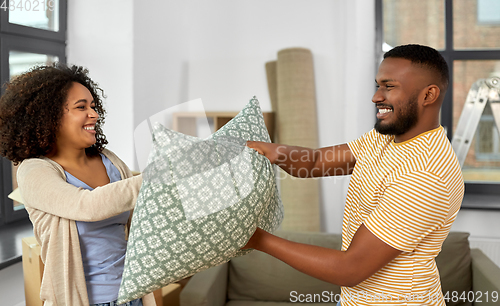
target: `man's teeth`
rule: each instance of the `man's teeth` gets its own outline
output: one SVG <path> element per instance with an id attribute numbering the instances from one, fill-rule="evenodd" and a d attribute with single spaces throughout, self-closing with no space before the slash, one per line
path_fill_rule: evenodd
<path id="1" fill-rule="evenodd" d="M 94 126 L 90 126 L 92 127 L 84 127 L 85 130 L 94 130 Z"/>
<path id="2" fill-rule="evenodd" d="M 381 108 L 383 109 L 379 109 L 379 113 L 384 114 L 390 112 L 392 112 L 392 109 L 387 109 Z"/>

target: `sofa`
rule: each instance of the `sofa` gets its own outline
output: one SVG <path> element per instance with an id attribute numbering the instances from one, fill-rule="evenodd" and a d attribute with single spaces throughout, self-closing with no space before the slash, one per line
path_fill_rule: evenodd
<path id="1" fill-rule="evenodd" d="M 245 256 L 234 258 L 229 262 L 196 274 L 192 277 L 180 293 L 180 306 L 272 306 L 285 303 L 302 302 L 333 302 L 339 299 L 341 289 L 335 285 L 315 279 L 296 270 L 276 259 L 264 253 L 256 251 Z M 443 293 L 448 293 L 447 305 L 500 305 L 500 268 L 496 265 L 478 249 L 470 249 L 468 239 L 469 233 L 451 232 L 443 244 L 442 251 L 436 259 L 437 266 L 440 272 Z M 280 231 L 277 235 L 289 240 L 331 248 L 340 249 L 341 243 L 341 235 L 322 233 L 301 233 Z"/>

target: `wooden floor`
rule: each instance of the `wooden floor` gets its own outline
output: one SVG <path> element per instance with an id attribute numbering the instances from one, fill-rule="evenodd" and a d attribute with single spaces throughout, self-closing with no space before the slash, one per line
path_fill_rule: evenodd
<path id="1" fill-rule="evenodd" d="M 1 270 L 0 271 L 0 298 L 2 305 L 13 306 L 25 306 L 25 297 L 22 264 L 23 263 L 19 262 Z"/>
<path id="2" fill-rule="evenodd" d="M 19 221 L 5 225 L 0 228 L 0 270 L 9 266 L 17 262 L 21 261 L 22 252 L 22 248 L 21 239 L 25 237 L 33 236 L 33 229 L 30 221 L 27 219 L 25 220 Z"/>

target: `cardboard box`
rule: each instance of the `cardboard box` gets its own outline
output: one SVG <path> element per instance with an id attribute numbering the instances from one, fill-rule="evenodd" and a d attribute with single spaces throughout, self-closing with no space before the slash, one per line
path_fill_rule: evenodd
<path id="1" fill-rule="evenodd" d="M 34 237 L 27 237 L 22 239 L 22 259 L 24 282 L 26 306 L 43 306 L 42 302 L 40 299 L 40 290 L 44 267 L 43 263 L 40 256 L 40 246 Z"/>
<path id="2" fill-rule="evenodd" d="M 40 299 L 40 290 L 44 267 L 43 263 L 40 256 L 40 246 L 34 237 L 27 237 L 22 239 L 22 259 L 24 282 L 26 306 L 43 306 L 42 302 Z M 157 306 L 179 306 L 179 298 L 181 289 L 182 289 L 180 284 L 174 283 L 155 291 L 154 294 Z"/>
<path id="3" fill-rule="evenodd" d="M 157 306 L 179 306 L 180 302 L 179 301 L 180 293 L 182 288 L 180 284 L 176 283 L 173 283 L 155 291 L 154 290 L 154 294 Z"/>

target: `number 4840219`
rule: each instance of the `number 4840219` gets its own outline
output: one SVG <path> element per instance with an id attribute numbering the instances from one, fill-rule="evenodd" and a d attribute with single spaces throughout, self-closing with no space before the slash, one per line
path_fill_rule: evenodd
<path id="1" fill-rule="evenodd" d="M 0 5 L 0 10 L 7 11 L 7 10 L 12 11 L 44 11 L 48 10 L 53 12 L 55 8 L 55 0 L 40 1 L 38 0 L 3 0 Z"/>
<path id="2" fill-rule="evenodd" d="M 499 294 L 498 291 L 493 291 L 489 292 L 489 291 L 484 292 L 478 291 L 474 292 L 474 291 L 465 292 L 465 291 L 460 294 L 456 291 L 452 291 L 451 294 L 449 291 L 444 294 L 444 300 L 447 302 L 456 302 L 461 301 L 465 302 L 465 301 L 478 303 L 479 302 L 497 302 L 499 298 Z"/>

